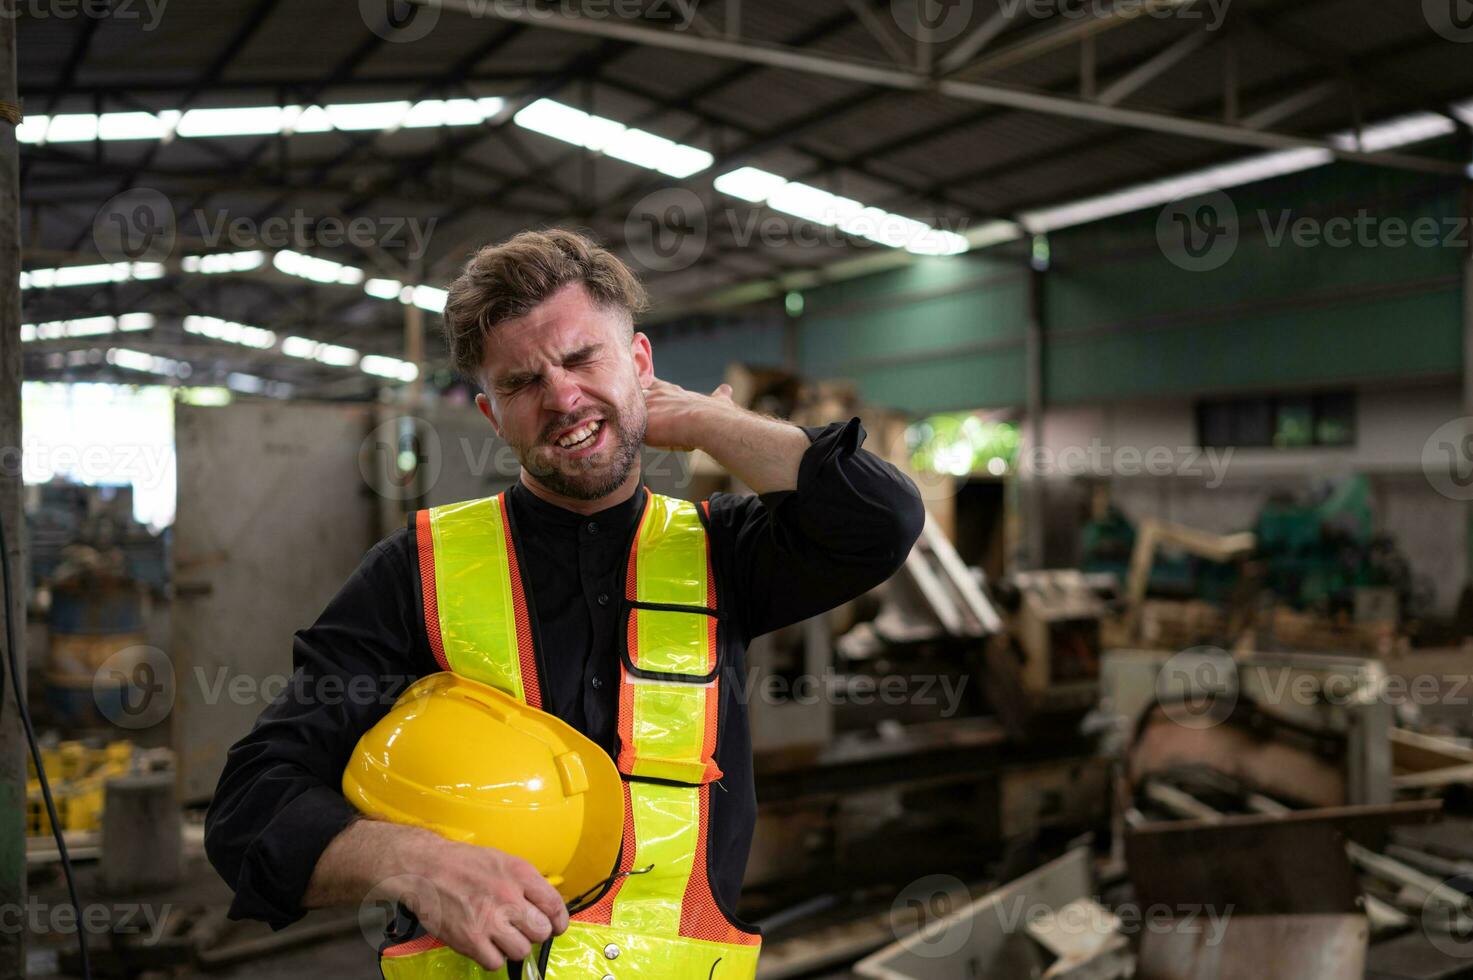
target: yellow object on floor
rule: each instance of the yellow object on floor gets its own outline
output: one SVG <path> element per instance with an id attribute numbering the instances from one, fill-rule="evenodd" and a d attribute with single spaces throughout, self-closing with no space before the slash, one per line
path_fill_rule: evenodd
<path id="1" fill-rule="evenodd" d="M 101 749 L 92 749 L 77 741 L 63 742 L 53 748 L 42 748 L 42 755 L 59 821 L 65 831 L 100 830 L 106 779 L 126 773 L 132 768 L 135 754 L 133 742 L 124 740 L 110 743 Z M 51 836 L 52 829 L 33 762 L 28 761 L 27 806 L 27 836 Z"/>

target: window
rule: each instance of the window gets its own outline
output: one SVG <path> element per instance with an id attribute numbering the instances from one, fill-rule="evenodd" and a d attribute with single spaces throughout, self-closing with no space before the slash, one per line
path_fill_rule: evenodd
<path id="1" fill-rule="evenodd" d="M 1196 407 L 1198 442 L 1203 447 L 1281 448 L 1340 447 L 1353 445 L 1355 440 L 1355 399 L 1353 391 L 1200 401 Z"/>

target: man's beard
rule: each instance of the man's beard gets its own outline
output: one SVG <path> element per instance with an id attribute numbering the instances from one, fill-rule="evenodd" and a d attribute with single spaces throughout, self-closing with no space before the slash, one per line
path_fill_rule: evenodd
<path id="1" fill-rule="evenodd" d="M 638 461 L 647 427 L 647 415 L 634 408 L 627 407 L 616 414 L 603 413 L 604 428 L 611 426 L 618 442 L 604 452 L 608 454 L 606 462 L 600 463 L 597 458 L 567 461 L 568 470 L 537 451 L 547 445 L 545 440 L 530 448 L 515 446 L 521 466 L 546 488 L 569 499 L 594 500 L 612 493 L 622 485 Z M 548 431 L 553 432 L 567 429 L 582 420 L 577 416 L 569 416 L 550 425 Z"/>

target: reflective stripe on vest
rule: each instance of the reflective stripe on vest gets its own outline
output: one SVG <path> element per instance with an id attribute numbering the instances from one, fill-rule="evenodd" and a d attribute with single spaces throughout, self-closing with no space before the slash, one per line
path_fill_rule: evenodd
<path id="1" fill-rule="evenodd" d="M 542 706 L 529 616 L 504 493 L 493 497 L 442 506 L 417 513 L 416 532 L 427 632 L 434 656 L 442 668 L 490 685 L 536 708 Z"/>
<path id="2" fill-rule="evenodd" d="M 707 532 L 695 504 L 649 493 L 628 562 L 621 626 L 618 767 L 625 777 L 626 821 L 618 877 L 593 904 L 574 915 L 568 932 L 551 942 L 545 980 L 611 976 L 624 980 L 682 980 L 697 975 L 724 980 L 750 980 L 755 974 L 760 937 L 735 925 L 716 903 L 707 872 L 710 783 L 722 776 L 715 759 L 720 697 L 717 597 Z M 542 705 L 531 627 L 504 495 L 422 511 L 415 523 L 427 630 L 439 666 L 491 684 L 535 706 Z M 497 978 L 430 938 L 387 949 L 380 963 L 388 980 Z"/>

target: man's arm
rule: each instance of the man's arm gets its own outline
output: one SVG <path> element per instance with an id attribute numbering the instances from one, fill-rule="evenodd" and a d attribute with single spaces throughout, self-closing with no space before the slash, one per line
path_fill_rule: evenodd
<path id="1" fill-rule="evenodd" d="M 757 499 L 721 497 L 713 499 L 711 520 L 734 545 L 719 556 L 732 574 L 747 636 L 751 638 L 828 610 L 883 582 L 899 568 L 919 535 L 926 516 L 914 483 L 892 466 L 860 448 L 866 434 L 858 420 L 808 430 L 737 407 L 726 384 L 705 396 L 656 379 L 646 393 L 648 446 L 704 450 L 759 495 Z"/>
<path id="2" fill-rule="evenodd" d="M 370 894 L 411 907 L 428 933 L 490 971 L 499 970 L 507 960 L 527 960 L 533 946 L 567 930 L 569 915 L 559 894 L 530 863 L 492 848 L 451 842 L 428 830 L 365 819 L 355 821 L 333 839 L 317 863 L 303 901 L 308 908 L 357 903 Z"/>
<path id="3" fill-rule="evenodd" d="M 893 466 L 861 448 L 866 434 L 858 418 L 820 428 L 796 429 L 809 444 L 801 454 L 795 488 L 751 496 L 715 495 L 710 506 L 712 528 L 721 543 L 715 555 L 733 586 L 738 622 L 748 639 L 819 614 L 855 598 L 889 578 L 903 564 L 923 526 L 926 512 L 914 484 Z"/>

